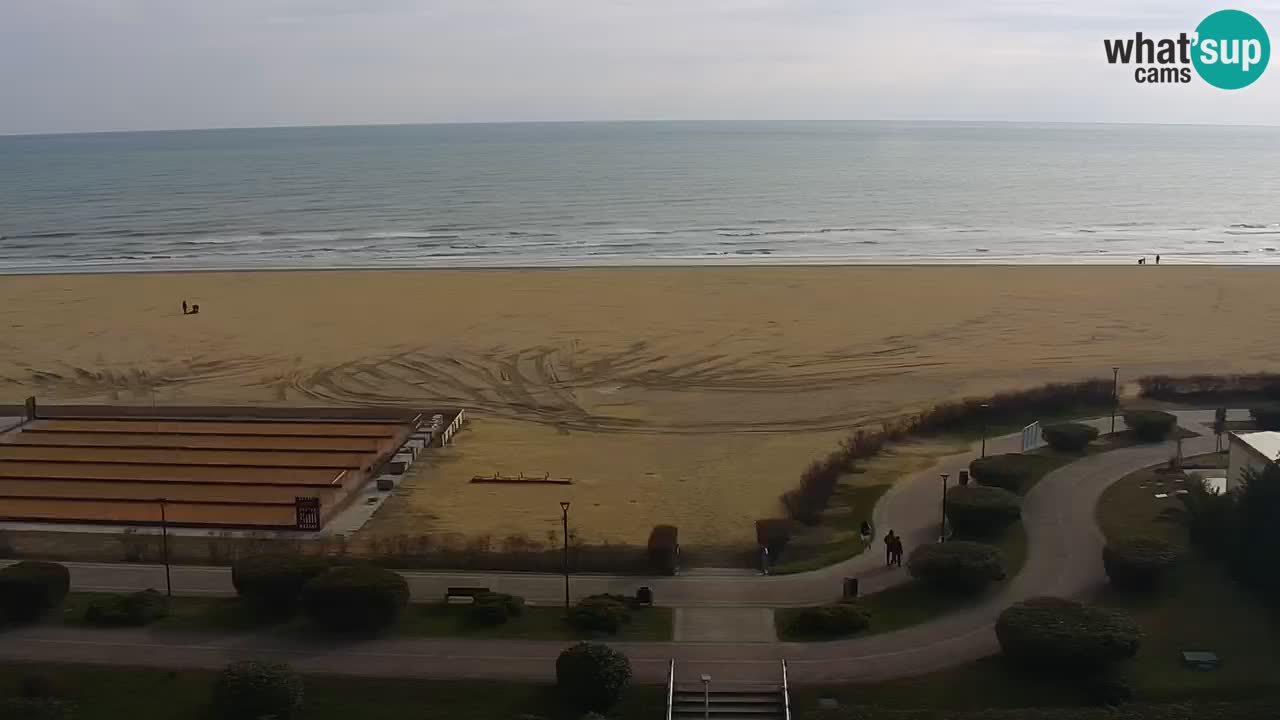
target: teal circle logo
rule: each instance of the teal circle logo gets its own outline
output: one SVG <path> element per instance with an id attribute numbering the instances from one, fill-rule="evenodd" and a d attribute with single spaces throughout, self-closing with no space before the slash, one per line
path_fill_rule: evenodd
<path id="1" fill-rule="evenodd" d="M 1209 15 L 1197 25 L 1193 64 L 1200 77 L 1217 88 L 1231 90 L 1243 88 L 1251 84 L 1260 77 L 1268 64 L 1270 52 L 1269 38 L 1263 25 L 1250 14 L 1237 10 L 1222 10 Z"/>

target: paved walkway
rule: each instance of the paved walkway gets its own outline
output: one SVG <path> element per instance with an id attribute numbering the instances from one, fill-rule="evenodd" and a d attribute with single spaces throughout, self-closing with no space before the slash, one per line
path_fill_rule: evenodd
<path id="1" fill-rule="evenodd" d="M 664 682 L 668 659 L 675 657 L 681 678 L 694 678 L 703 671 L 739 682 L 776 682 L 779 660 L 787 658 L 793 682 L 873 681 L 925 673 L 989 655 L 998 650 L 992 627 L 996 617 L 1008 604 L 1036 595 L 1083 597 L 1094 593 L 1106 579 L 1101 566 L 1102 535 L 1094 517 L 1098 499 L 1107 486 L 1131 472 L 1165 461 L 1173 452 L 1172 442 L 1121 449 L 1084 458 L 1048 474 L 1025 498 L 1023 516 L 1028 535 L 1028 555 L 1023 570 L 1003 590 L 976 607 L 895 632 L 829 643 L 776 643 L 763 619 L 771 613 L 763 608 L 829 602 L 839 596 L 841 577 L 860 576 L 863 592 L 874 592 L 905 581 L 905 571 L 884 569 L 881 553 L 869 552 L 832 567 L 810 573 L 773 577 L 696 574 L 673 578 L 574 576 L 572 593 L 632 592 L 639 583 L 651 585 L 660 604 L 681 608 L 677 643 L 615 643 L 631 658 L 639 681 Z M 568 643 L 503 640 L 383 639 L 351 643 L 251 635 L 216 636 L 179 634 L 141 629 L 84 632 L 66 628 L 32 627 L 0 634 L 0 658 L 160 665 L 167 667 L 218 667 L 233 659 L 252 657 L 288 660 L 302 671 L 394 676 L 551 679 L 556 654 Z M 933 467 L 896 484 L 880 501 L 873 516 L 878 531 L 894 528 L 912 546 L 936 540 L 942 473 L 965 468 L 973 452 L 943 458 Z M 562 576 L 509 573 L 406 573 L 416 599 L 439 599 L 448 585 L 480 584 L 550 604 L 564 601 Z M 78 590 L 133 590 L 164 585 L 162 567 L 72 563 L 73 586 Z M 174 590 L 182 594 L 231 594 L 228 569 L 182 566 L 173 570 Z M 1186 456 L 1213 451 L 1212 411 L 1178 412 L 1180 425 L 1201 436 L 1183 441 Z M 988 440 L 988 454 L 1018 450 L 1019 435 Z M 1110 418 L 1090 421 L 1109 430 Z"/>

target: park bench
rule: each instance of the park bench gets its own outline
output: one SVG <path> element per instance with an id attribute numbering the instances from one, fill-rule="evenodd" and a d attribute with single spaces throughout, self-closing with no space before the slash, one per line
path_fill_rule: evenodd
<path id="1" fill-rule="evenodd" d="M 448 587 L 445 596 L 446 603 L 452 603 L 456 601 L 464 600 L 468 602 L 474 602 L 476 596 L 485 594 L 490 592 L 490 589 L 486 587 Z"/>

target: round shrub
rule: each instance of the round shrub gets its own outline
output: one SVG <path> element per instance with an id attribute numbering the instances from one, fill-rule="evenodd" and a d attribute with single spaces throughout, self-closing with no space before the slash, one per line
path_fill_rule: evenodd
<path id="1" fill-rule="evenodd" d="M 523 614 L 524 606 L 524 601 L 521 597 L 500 593 L 484 593 L 474 597 L 474 603 L 468 608 L 467 617 L 472 624 L 492 626 L 502 624 L 512 617 L 517 617 Z"/>
<path id="2" fill-rule="evenodd" d="M 626 656 L 603 644 L 581 642 L 562 651 L 556 660 L 556 674 L 557 686 L 564 700 L 572 706 L 584 711 L 606 711 L 617 702 L 632 677 L 631 665 Z"/>
<path id="3" fill-rule="evenodd" d="M 972 461 L 970 465 L 970 473 L 977 482 L 983 485 L 1001 488 L 1015 493 L 1028 482 L 1039 467 L 1039 462 L 1036 457 L 1017 453 L 1010 454 L 992 455 Z"/>
<path id="4" fill-rule="evenodd" d="M 57 563 L 38 561 L 22 561 L 0 569 L 0 613 L 9 620 L 25 622 L 37 620 L 48 611 L 62 603 L 69 589 L 70 577 L 66 567 Z"/>
<path id="5" fill-rule="evenodd" d="M 625 602 L 617 597 L 606 595 L 584 597 L 569 611 L 567 619 L 572 626 L 581 630 L 612 634 L 616 633 L 622 625 L 630 620 L 629 608 Z"/>
<path id="6" fill-rule="evenodd" d="M 328 570 L 328 561 L 323 557 L 298 555 L 261 554 L 243 557 L 236 561 L 232 568 L 232 581 L 238 595 L 256 611 L 274 617 L 283 617 L 293 614 L 297 609 L 303 586 L 310 580 Z"/>
<path id="7" fill-rule="evenodd" d="M 222 671 L 213 689 L 212 704 L 215 716 L 227 720 L 255 720 L 268 717 L 277 720 L 286 720 L 299 715 L 302 706 L 303 686 L 300 678 L 287 664 L 252 661 L 243 661 L 230 664 Z"/>
<path id="8" fill-rule="evenodd" d="M 1090 425 L 1079 423 L 1062 423 L 1042 427 L 1042 436 L 1049 446 L 1056 450 L 1067 452 L 1081 452 L 1092 442 L 1097 439 L 1100 433 L 1098 429 Z"/>
<path id="9" fill-rule="evenodd" d="M 1132 657 L 1138 650 L 1142 636 L 1140 628 L 1126 614 L 1058 598 L 1040 597 L 1020 602 L 1003 611 L 996 622 L 996 634 L 1005 657 L 1017 663 L 1051 669 L 1089 670 L 1108 663 Z"/>
<path id="10" fill-rule="evenodd" d="M 971 485 L 947 489 L 946 501 L 947 518 L 956 534 L 971 537 L 991 537 L 999 535 L 1020 518 L 1022 501 L 1016 494 L 1000 488 Z"/>
<path id="11" fill-rule="evenodd" d="M 918 547 L 911 553 L 908 563 L 908 569 L 913 578 L 941 590 L 962 593 L 978 593 L 985 589 L 993 582 L 1005 578 L 1005 563 L 1003 554 L 998 547 L 978 542 L 952 541 L 945 543 L 931 544 Z"/>
<path id="12" fill-rule="evenodd" d="M 21 677 L 18 684 L 18 696 L 25 698 L 55 698 L 66 697 L 68 694 L 61 680 L 55 675 L 47 673 L 32 673 Z"/>
<path id="13" fill-rule="evenodd" d="M 84 618 L 87 624 L 104 627 L 144 626 L 167 615 L 168 611 L 168 598 L 152 588 L 144 591 L 127 594 L 111 595 L 93 600 L 86 609 Z"/>
<path id="14" fill-rule="evenodd" d="M 1154 410 L 1131 410 L 1125 412 L 1123 416 L 1125 422 L 1136 438 L 1144 442 L 1158 442 L 1164 440 L 1177 424 L 1177 418 L 1173 415 L 1166 412 Z"/>
<path id="15" fill-rule="evenodd" d="M 336 567 L 308 581 L 303 587 L 301 602 L 303 609 L 313 622 L 324 628 L 340 631 L 365 631 L 381 629 L 394 623 L 408 602 L 409 590 L 406 580 L 397 573 L 383 568 L 363 565 Z"/>
<path id="16" fill-rule="evenodd" d="M 1263 431 L 1275 431 L 1280 430 L 1280 406 L 1263 406 L 1252 408 L 1250 411 L 1256 430 Z"/>
<path id="17" fill-rule="evenodd" d="M 868 629 L 870 622 L 870 617 L 866 610 L 855 603 L 840 603 L 835 605 L 803 608 L 796 613 L 789 622 L 788 629 L 790 633 L 797 636 L 814 637 L 840 637 L 849 635 Z"/>
<path id="18" fill-rule="evenodd" d="M 1156 538 L 1135 537 L 1118 540 L 1107 544 L 1103 552 L 1103 564 L 1111 583 L 1119 588 L 1131 590 L 1151 590 L 1159 587 L 1178 560 L 1178 553 L 1170 543 Z"/>

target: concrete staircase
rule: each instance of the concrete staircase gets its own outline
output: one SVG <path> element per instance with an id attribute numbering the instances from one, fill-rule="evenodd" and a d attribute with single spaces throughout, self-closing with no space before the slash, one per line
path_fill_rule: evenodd
<path id="1" fill-rule="evenodd" d="M 786 720 L 783 688 L 778 685 L 726 685 L 712 682 L 708 696 L 704 696 L 704 687 L 700 684 L 677 684 L 674 690 L 672 708 L 672 720 L 702 720 L 706 718 L 713 720 Z"/>

